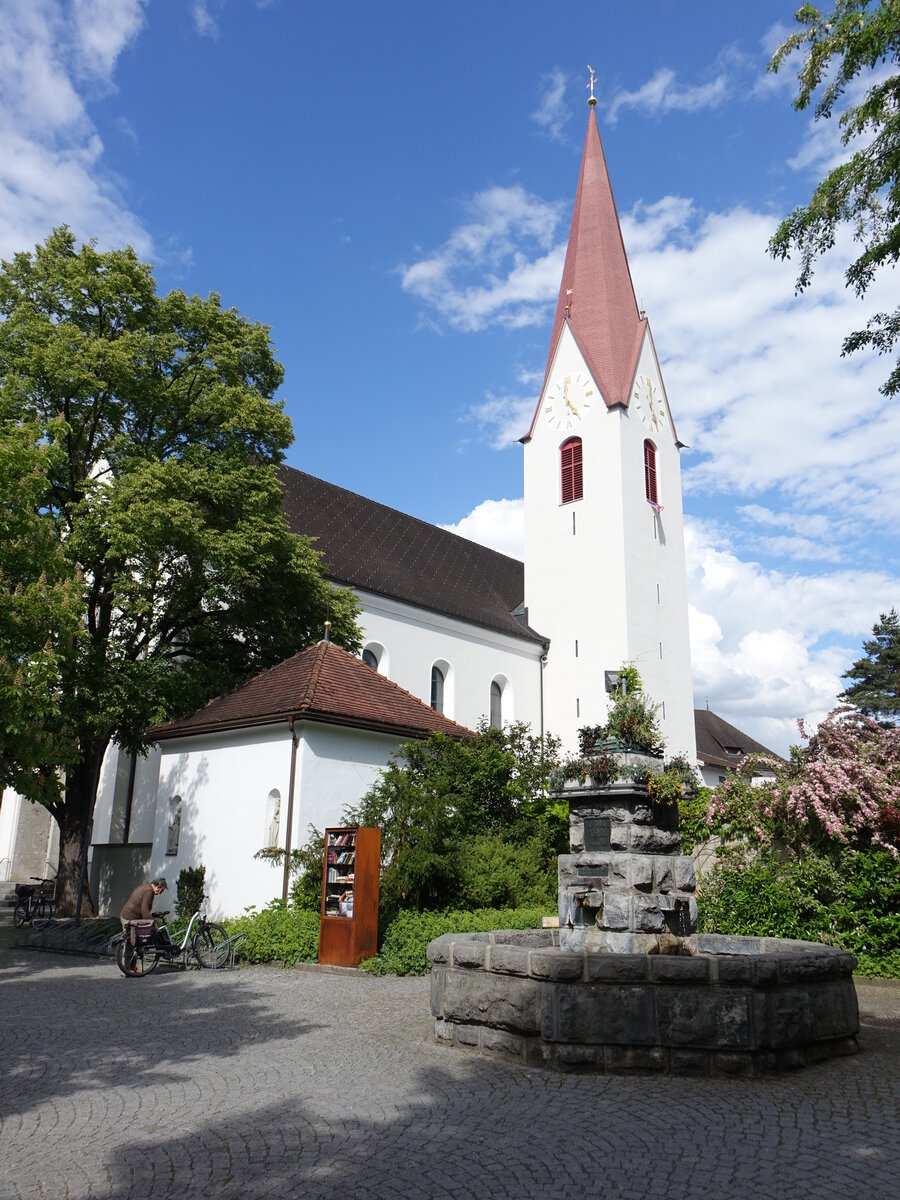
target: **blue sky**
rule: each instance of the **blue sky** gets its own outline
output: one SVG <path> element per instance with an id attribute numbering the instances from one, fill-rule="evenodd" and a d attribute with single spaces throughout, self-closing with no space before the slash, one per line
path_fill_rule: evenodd
<path id="1" fill-rule="evenodd" d="M 768 55 L 792 24 L 792 3 L 742 4 L 653 0 L 647 4 L 393 0 L 317 5 L 291 0 L 0 0 L 0 256 L 31 247 L 60 222 L 105 247 L 130 242 L 155 266 L 159 288 L 221 293 L 225 303 L 268 325 L 287 374 L 282 395 L 295 427 L 291 464 L 511 553 L 521 553 L 521 447 L 543 371 L 587 116 L 587 62 L 597 71 L 598 117 L 636 287 L 650 320 L 682 441 L 695 698 L 780 751 L 796 738 L 795 717 L 820 718 L 832 705 L 844 670 L 881 611 L 900 604 L 898 551 L 900 410 L 877 393 L 889 367 L 874 357 L 839 358 L 841 338 L 878 307 L 893 307 L 896 281 L 887 275 L 862 303 L 844 289 L 845 242 L 823 263 L 807 296 L 795 299 L 793 266 L 768 259 L 765 245 L 779 217 L 803 200 L 840 151 L 835 130 L 791 109 L 795 69 L 767 76 Z"/>

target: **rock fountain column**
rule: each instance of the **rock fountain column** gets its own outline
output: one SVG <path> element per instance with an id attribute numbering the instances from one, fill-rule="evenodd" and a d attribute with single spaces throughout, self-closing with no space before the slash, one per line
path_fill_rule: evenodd
<path id="1" fill-rule="evenodd" d="M 631 953 L 690 953 L 685 937 L 695 932 L 697 919 L 696 876 L 692 858 L 681 853 L 677 806 L 654 804 L 646 788 L 626 781 L 606 786 L 567 784 L 563 793 L 570 804 L 570 853 L 558 858 L 560 947 L 567 950 Z"/>

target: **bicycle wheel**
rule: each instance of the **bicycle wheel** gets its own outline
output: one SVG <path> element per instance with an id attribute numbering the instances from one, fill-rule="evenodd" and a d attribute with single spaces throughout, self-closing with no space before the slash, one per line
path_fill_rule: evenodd
<path id="1" fill-rule="evenodd" d="M 201 968 L 217 969 L 226 965 L 230 957 L 230 944 L 227 932 L 222 925 L 211 923 L 205 923 L 195 934 L 192 940 L 192 952 Z"/>
<path id="2" fill-rule="evenodd" d="M 20 901 L 15 907 L 13 918 L 15 927 L 20 927 L 31 920 L 31 913 L 28 904 L 24 901 Z"/>
<path id="3" fill-rule="evenodd" d="M 116 954 L 117 965 L 121 972 L 128 977 L 142 977 L 155 970 L 160 960 L 160 953 L 153 946 L 140 946 L 132 948 L 127 936 L 117 945 Z"/>
<path id="4" fill-rule="evenodd" d="M 52 905 L 48 902 L 41 899 L 36 902 L 32 914 L 32 928 L 35 930 L 41 930 L 45 928 L 49 925 L 52 915 Z"/>

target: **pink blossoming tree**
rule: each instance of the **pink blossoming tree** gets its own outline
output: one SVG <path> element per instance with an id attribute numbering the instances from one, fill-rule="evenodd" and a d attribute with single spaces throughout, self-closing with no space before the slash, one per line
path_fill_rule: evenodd
<path id="1" fill-rule="evenodd" d="M 706 817 L 707 826 L 730 843 L 758 845 L 782 844 L 789 853 L 802 854 L 809 849 L 826 849 L 828 845 L 856 850 L 878 847 L 900 858 L 900 728 L 883 726 L 854 709 L 844 706 L 836 708 L 809 737 L 801 720 L 798 725 L 807 746 L 793 749 L 791 763 L 755 756 L 746 759 L 737 774 L 723 782 L 713 791 Z M 762 765 L 775 770 L 776 781 L 752 787 L 751 780 Z"/>

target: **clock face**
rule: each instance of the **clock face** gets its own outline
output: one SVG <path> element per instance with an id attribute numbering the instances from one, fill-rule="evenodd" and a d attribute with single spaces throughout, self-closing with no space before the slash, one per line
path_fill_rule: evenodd
<path id="1" fill-rule="evenodd" d="M 571 373 L 550 385 L 544 407 L 544 413 L 549 424 L 559 431 L 574 428 L 584 417 L 590 409 L 594 391 L 593 385 L 589 377 L 581 373 Z"/>
<path id="2" fill-rule="evenodd" d="M 661 429 L 665 421 L 665 405 L 659 390 L 653 383 L 650 377 L 644 376 L 637 379 L 634 387 L 633 396 L 637 403 L 637 408 L 643 424 L 649 429 L 656 431 Z"/>

